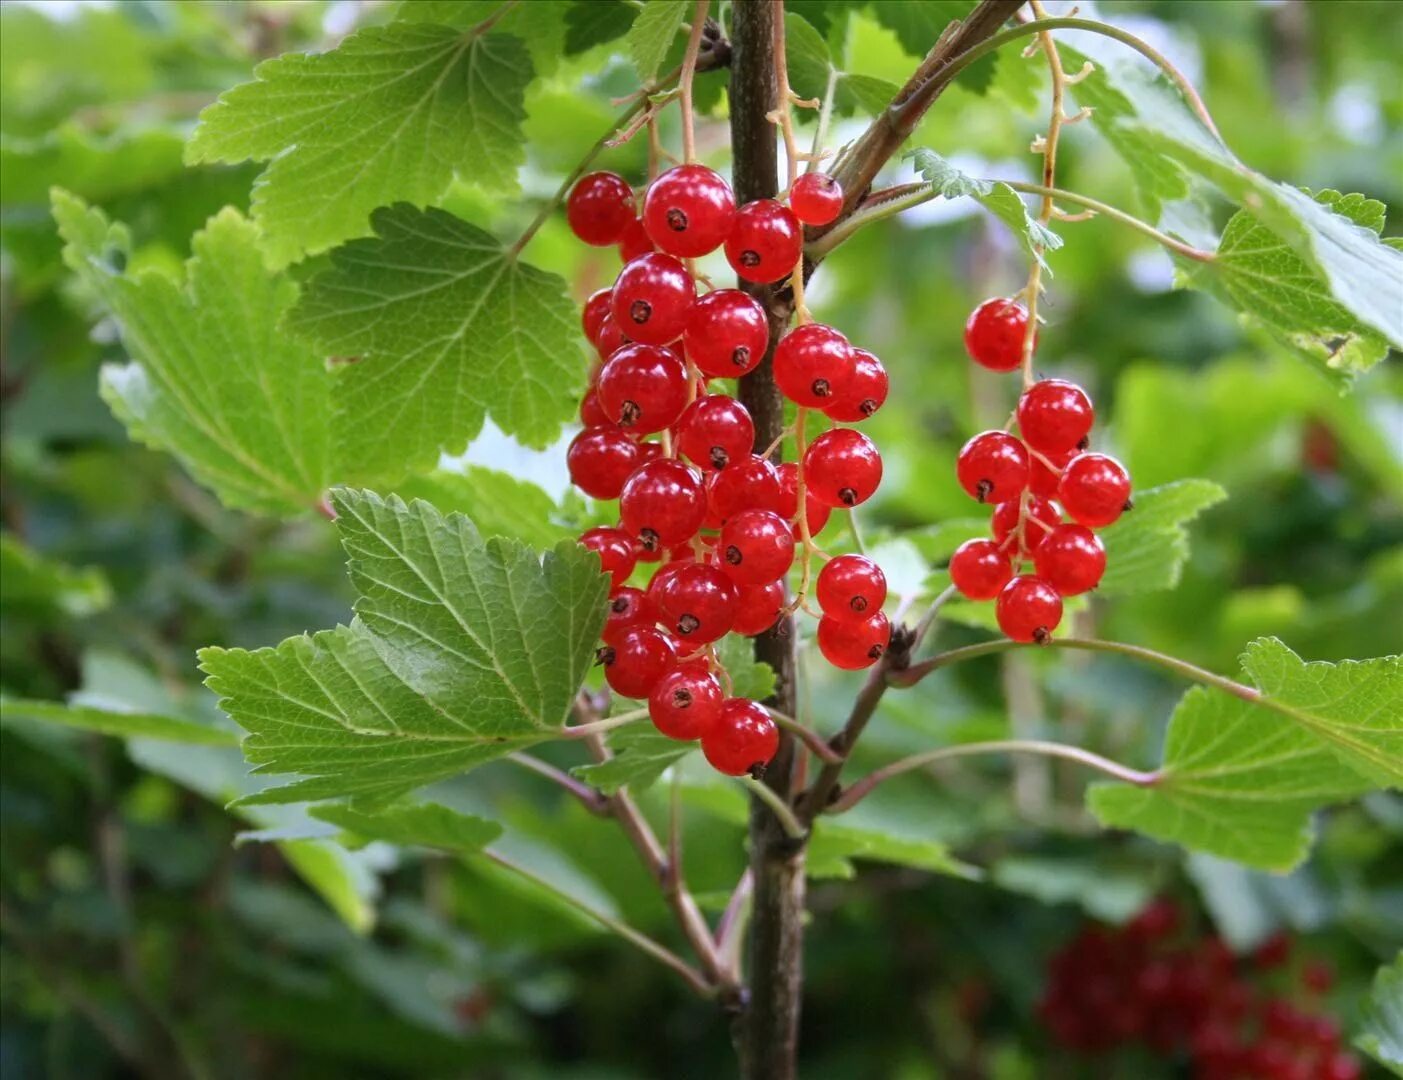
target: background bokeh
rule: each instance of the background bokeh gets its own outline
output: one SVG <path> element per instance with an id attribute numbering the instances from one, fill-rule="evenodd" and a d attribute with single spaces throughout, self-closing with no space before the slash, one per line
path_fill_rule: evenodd
<path id="1" fill-rule="evenodd" d="M 399 857 L 374 845 L 353 854 L 306 837 L 292 817 L 226 812 L 246 771 L 237 752 L 118 740 L 17 721 L 0 728 L 0 1071 L 7 1077 L 132 1075 L 134 1060 L 217 1077 L 715 1077 L 732 1068 L 725 1022 L 671 979 L 559 904 L 477 863 Z M 66 187 L 133 227 L 135 263 L 177 269 L 202 221 L 226 204 L 246 209 L 256 167 L 183 167 L 180 152 L 199 110 L 268 55 L 324 47 L 390 11 L 373 3 L 126 2 L 102 5 L 5 3 L 0 12 L 0 330 L 3 335 L 3 589 L 0 691 L 13 697 L 104 702 L 161 711 L 209 711 L 192 656 L 204 644 L 256 647 L 349 618 L 350 595 L 332 529 L 321 519 L 284 523 L 227 512 L 167 458 L 134 445 L 97 395 L 98 365 L 124 355 L 113 331 L 64 271 L 47 203 L 50 184 Z M 985 881 L 836 859 L 812 889 L 803 1071 L 810 1076 L 1177 1076 L 1174 1063 L 1129 1058 L 1085 1066 L 1055 1054 L 1034 1013 L 1047 958 L 1088 915 L 1122 921 L 1156 893 L 1179 895 L 1202 925 L 1246 951 L 1283 926 L 1339 971 L 1328 1005 L 1348 1030 L 1373 969 L 1403 942 L 1403 801 L 1382 794 L 1322 816 L 1311 862 L 1284 879 L 1096 830 L 1080 807 L 1085 775 L 1040 764 L 980 763 L 891 785 L 865 809 L 898 835 L 943 841 Z M 1273 633 L 1307 659 L 1378 656 L 1403 646 L 1403 373 L 1393 355 L 1349 391 L 1200 293 L 1175 290 L 1170 259 L 1135 234 L 1099 220 L 1064 226 L 1044 307 L 1038 366 L 1085 384 L 1098 404 L 1101 446 L 1122 457 L 1142 488 L 1182 477 L 1212 478 L 1231 494 L 1192 526 L 1192 556 L 1176 589 L 1089 607 L 1078 627 L 1231 672 L 1246 640 Z M 822 265 L 809 299 L 817 313 L 884 358 L 895 392 L 868 430 L 884 449 L 888 478 L 863 523 L 895 560 L 939 561 L 971 512 L 952 472 L 959 444 L 1008 415 L 1014 385 L 967 362 L 960 331 L 976 301 L 1021 288 L 1027 267 L 1009 233 L 975 206 L 933 203 L 863 232 Z M 1390 0 L 1103 2 L 1098 11 L 1153 41 L 1197 82 L 1227 141 L 1254 169 L 1303 186 L 1356 191 L 1403 206 L 1403 5 Z M 1021 653 L 948 671 L 885 703 L 862 751 L 878 760 L 944 739 L 1055 733 L 1135 764 L 1153 762 L 1179 685 L 1108 658 Z M 445 796 L 503 818 L 544 874 L 665 937 L 666 914 L 622 839 L 549 790 L 489 765 Z M 527 97 L 530 153 L 519 200 L 491 202 L 464 185 L 444 203 L 510 237 L 610 123 L 635 76 L 605 47 L 561 62 Z M 952 88 L 914 137 L 975 174 L 1033 179 L 1029 142 L 1044 123 L 1039 65 L 1008 52 L 987 95 Z M 699 798 L 686 834 L 689 880 L 707 904 L 721 904 L 745 859 L 736 803 Z M 1133 208 L 1131 178 L 1087 125 L 1065 132 L 1060 184 Z M 531 260 L 564 275 L 581 298 L 613 277 L 614 251 L 580 248 L 557 215 L 532 243 Z M 900 81 L 915 62 L 891 32 L 858 11 L 834 30 L 852 71 Z M 465 456 L 565 494 L 563 447 L 531 453 L 489 430 Z M 700 79 L 702 155 L 727 165 L 722 73 Z M 835 725 L 855 683 L 814 667 L 805 703 L 822 730 Z M 604 163 L 641 180 L 645 150 L 637 141 L 605 155 Z M 569 501 L 543 510 L 568 522 L 591 512 Z M 956 624 L 940 631 L 945 646 L 976 638 Z M 863 128 L 847 118 L 833 132 L 838 145 Z"/>

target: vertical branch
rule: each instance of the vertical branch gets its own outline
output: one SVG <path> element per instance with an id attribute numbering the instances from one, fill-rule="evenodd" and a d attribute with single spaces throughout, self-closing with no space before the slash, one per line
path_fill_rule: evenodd
<path id="1" fill-rule="evenodd" d="M 803 841 L 787 838 L 773 813 L 761 800 L 751 799 L 750 836 L 753 903 L 749 937 L 750 997 L 737 1025 L 736 1038 L 743 1077 L 786 1080 L 796 1073 L 802 976 L 802 924 L 805 882 Z M 775 196 L 779 186 L 775 131 L 768 117 L 779 104 L 773 47 L 776 20 L 782 18 L 782 5 L 772 0 L 735 0 L 732 10 L 732 45 L 730 95 L 734 190 L 739 203 Z M 793 314 L 792 296 L 784 289 L 743 285 L 764 305 L 770 320 L 770 348 L 758 369 L 740 380 L 740 397 L 755 422 L 757 453 L 779 442 L 784 428 L 784 402 L 773 378 L 772 349 Z M 755 657 L 772 665 L 777 675 L 776 693 L 768 704 L 791 716 L 795 710 L 794 620 L 786 615 L 770 630 L 756 639 Z M 763 780 L 779 798 L 789 801 L 796 760 L 794 737 L 781 731 L 780 747 Z"/>

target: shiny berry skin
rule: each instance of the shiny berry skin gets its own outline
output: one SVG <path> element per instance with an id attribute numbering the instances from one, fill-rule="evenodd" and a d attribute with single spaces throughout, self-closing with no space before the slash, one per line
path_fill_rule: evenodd
<path id="1" fill-rule="evenodd" d="M 608 603 L 606 622 L 601 632 L 601 639 L 607 644 L 617 644 L 627 632 L 639 627 L 650 627 L 657 621 L 657 612 L 644 591 L 633 587 L 616 587 Z"/>
<path id="2" fill-rule="evenodd" d="M 844 554 L 829 560 L 818 574 L 816 585 L 817 600 L 824 614 L 840 621 L 864 621 L 881 608 L 887 596 L 887 584 L 884 573 L 876 563 L 862 555 Z"/>
<path id="3" fill-rule="evenodd" d="M 789 199 L 791 209 L 798 220 L 806 225 L 821 226 L 832 223 L 841 211 L 843 203 L 843 193 L 841 185 L 830 176 L 820 173 L 806 173 L 798 178 L 791 189 Z"/>
<path id="4" fill-rule="evenodd" d="M 630 339 L 621 332 L 619 325 L 613 318 L 612 314 L 607 314 L 602 321 L 597 334 L 596 351 L 601 360 L 606 360 L 618 349 L 629 343 Z"/>
<path id="5" fill-rule="evenodd" d="M 609 314 L 612 289 L 606 288 L 595 291 L 587 300 L 582 309 L 582 328 L 586 338 L 592 345 L 597 345 L 599 332 L 605 317 Z"/>
<path id="6" fill-rule="evenodd" d="M 836 428 L 819 435 L 805 452 L 804 463 L 806 486 L 813 499 L 833 507 L 852 507 L 863 503 L 876 491 L 882 477 L 882 461 L 876 446 L 863 433 L 847 428 Z"/>
<path id="7" fill-rule="evenodd" d="M 1084 525 L 1064 524 L 1055 527 L 1036 548 L 1033 554 L 1036 573 L 1050 584 L 1063 597 L 1072 596 L 1087 592 L 1098 584 L 1105 570 L 1106 554 L 1101 540 Z"/>
<path id="8" fill-rule="evenodd" d="M 1045 379 L 1028 388 L 1019 399 L 1016 414 L 1021 436 L 1028 446 L 1046 455 L 1065 453 L 1074 449 L 1088 436 L 1094 421 L 1094 411 L 1090 399 L 1080 387 L 1070 381 L 1059 379 Z"/>
<path id="9" fill-rule="evenodd" d="M 995 298 L 981 303 L 972 313 L 967 321 L 964 334 L 966 348 L 971 358 L 985 368 L 1000 372 L 1013 371 L 1021 365 L 1022 352 L 1027 323 L 1027 312 L 1022 306 L 1010 300 Z"/>
<path id="10" fill-rule="evenodd" d="M 1093 528 L 1099 528 L 1112 524 L 1130 504 L 1131 485 L 1129 475 L 1121 464 L 1110 456 L 1094 453 L 1083 453 L 1073 458 L 1063 471 L 1058 488 L 1058 498 L 1069 516 L 1080 524 Z"/>
<path id="11" fill-rule="evenodd" d="M 645 594 L 655 613 L 661 612 L 663 595 L 674 575 L 682 569 L 695 563 L 695 558 L 684 556 L 670 559 L 661 565 L 648 583 Z M 684 550 L 690 555 L 690 547 Z"/>
<path id="12" fill-rule="evenodd" d="M 972 437 L 960 451 L 957 460 L 957 478 L 966 492 L 981 502 L 1000 503 L 1017 497 L 1027 485 L 1029 476 L 1029 456 L 1023 443 L 1015 437 L 1000 431 L 988 431 Z"/>
<path id="13" fill-rule="evenodd" d="M 1021 575 L 1012 579 L 999 593 L 996 602 L 995 613 L 1000 629 L 1013 641 L 1045 643 L 1059 624 L 1062 616 L 1062 600 L 1053 586 L 1041 578 L 1031 575 Z"/>
<path id="14" fill-rule="evenodd" d="M 701 740 L 703 754 L 713 767 L 725 775 L 738 776 L 759 771 L 774 757 L 779 745 L 778 728 L 766 710 L 756 702 L 743 698 L 729 698 L 724 701 L 717 717 Z"/>
<path id="15" fill-rule="evenodd" d="M 570 228 L 581 241 L 592 246 L 607 246 L 618 242 L 625 229 L 635 218 L 633 190 L 623 178 L 612 172 L 594 172 L 584 176 L 576 183 L 567 200 L 566 213 Z"/>
<path id="16" fill-rule="evenodd" d="M 681 258 L 696 258 L 715 250 L 725 241 L 736 212 L 735 197 L 727 181 L 714 170 L 700 164 L 683 164 L 663 172 L 649 187 L 644 198 L 643 223 L 657 249 Z"/>
<path id="17" fill-rule="evenodd" d="M 683 413 L 676 426 L 678 451 L 705 470 L 719 470 L 734 462 L 742 461 L 750 456 L 755 437 L 753 423 L 747 408 L 735 399 L 723 393 L 698 397 Z"/>
<path id="18" fill-rule="evenodd" d="M 604 646 L 597 653 L 604 666 L 606 682 L 615 693 L 633 699 L 646 699 L 657 684 L 676 662 L 675 648 L 667 636 L 653 628 L 644 627 L 634 629 L 624 634 L 618 643 Z"/>
<path id="19" fill-rule="evenodd" d="M 687 404 L 688 378 L 685 364 L 673 350 L 656 346 L 631 344 L 616 351 L 605 363 L 600 373 L 597 386 L 600 402 L 606 415 L 621 427 L 635 434 L 650 434 L 668 428 L 678 420 Z"/>
<path id="20" fill-rule="evenodd" d="M 743 280 L 763 284 L 777 282 L 793 272 L 801 254 L 803 238 L 802 228 L 797 218 L 788 208 L 772 199 L 759 199 L 738 208 L 725 243 L 726 257 L 734 270 Z"/>
<path id="21" fill-rule="evenodd" d="M 567 466 L 572 483 L 587 495 L 597 499 L 613 499 L 618 497 L 625 483 L 641 462 L 639 446 L 621 430 L 611 425 L 586 428 L 574 437 L 567 451 Z"/>
<path id="22" fill-rule="evenodd" d="M 795 542 L 789 523 L 774 511 L 756 508 L 744 510 L 729 517 L 721 530 L 718 546 L 721 556 L 721 566 L 728 575 L 742 585 L 758 585 L 778 579 L 787 572 L 794 559 Z"/>
<path id="23" fill-rule="evenodd" d="M 710 510 L 722 523 L 733 515 L 750 508 L 777 508 L 781 498 L 780 480 L 773 465 L 767 459 L 753 455 L 729 465 L 709 478 L 707 491 Z"/>
<path id="24" fill-rule="evenodd" d="M 651 253 L 640 256 L 623 267 L 614 284 L 611 300 L 611 315 L 622 332 L 632 340 L 654 345 L 666 345 L 681 335 L 696 297 L 695 281 L 680 260 L 662 253 Z"/>
<path id="25" fill-rule="evenodd" d="M 707 672 L 677 668 L 663 676 L 649 693 L 648 704 L 650 718 L 659 732 L 673 739 L 688 741 L 699 739 L 711 728 L 719 716 L 724 698 L 720 683 Z"/>
<path id="26" fill-rule="evenodd" d="M 657 592 L 657 603 L 666 625 L 682 641 L 693 647 L 717 640 L 731 630 L 739 595 L 734 582 L 718 567 L 696 563 L 681 565 L 670 573 L 665 583 Z"/>
<path id="27" fill-rule="evenodd" d="M 998 542 L 986 539 L 971 539 L 960 545 L 950 558 L 949 569 L 952 583 L 968 599 L 981 601 L 994 599 L 1013 577 L 1013 566 L 1009 556 Z"/>
<path id="28" fill-rule="evenodd" d="M 777 469 L 780 487 L 780 496 L 774 508 L 782 517 L 794 523 L 795 538 L 800 537 L 800 529 L 797 521 L 798 505 L 798 467 L 796 462 L 783 462 Z M 806 515 L 810 538 L 815 536 L 823 530 L 830 517 L 832 508 L 806 493 Z"/>
<path id="29" fill-rule="evenodd" d="M 1359 1080 L 1363 1075 L 1362 1066 L 1357 1058 L 1346 1052 L 1339 1052 L 1329 1057 L 1320 1067 L 1317 1076 L 1322 1080 Z"/>
<path id="30" fill-rule="evenodd" d="M 586 531 L 579 539 L 580 544 L 600 555 L 602 572 L 612 574 L 612 586 L 617 587 L 623 584 L 633 571 L 637 560 L 633 538 L 618 528 L 600 526 Z"/>
<path id="31" fill-rule="evenodd" d="M 604 411 L 598 395 L 597 389 L 589 389 L 581 401 L 579 415 L 581 422 L 586 428 L 597 427 L 611 427 L 615 426 Z"/>
<path id="32" fill-rule="evenodd" d="M 824 407 L 825 414 L 832 420 L 847 423 L 861 422 L 878 411 L 887 398 L 889 390 L 889 381 L 887 373 L 880 360 L 867 350 L 852 348 L 853 364 L 851 375 L 843 391 Z"/>
<path id="33" fill-rule="evenodd" d="M 656 249 L 642 219 L 635 216 L 625 228 L 617 244 L 619 256 L 622 262 L 626 264 L 643 255 L 654 252 Z"/>
<path id="34" fill-rule="evenodd" d="M 784 604 L 784 589 L 781 581 L 777 580 L 760 585 L 740 587 L 733 632 L 746 636 L 751 636 L 764 632 L 774 625 Z"/>
<path id="35" fill-rule="evenodd" d="M 642 464 L 628 479 L 620 495 L 619 505 L 622 528 L 636 537 L 646 552 L 680 545 L 696 534 L 706 514 L 705 490 L 699 477 L 687 466 L 673 459 L 659 459 Z"/>
<path id="36" fill-rule="evenodd" d="M 1077 452 L 1072 451 L 1058 455 L 1042 455 L 1052 464 L 1051 468 L 1036 456 L 1030 454 L 1030 468 L 1028 488 L 1034 495 L 1050 498 L 1056 497 L 1061 471 Z"/>
<path id="37" fill-rule="evenodd" d="M 1039 549 L 1053 528 L 1061 524 L 1061 515 L 1056 506 L 1046 499 L 1034 496 L 1028 499 L 1026 515 L 1022 520 L 1021 551 L 1031 553 Z M 1022 501 L 1020 497 L 998 504 L 991 517 L 991 530 L 996 541 L 1003 543 L 1019 526 Z"/>
<path id="38" fill-rule="evenodd" d="M 683 338 L 685 355 L 705 374 L 712 377 L 735 378 L 752 371 L 762 360 L 769 343 L 769 329 L 765 311 L 758 301 L 738 289 L 717 289 L 696 300 L 688 317 Z"/>
<path id="39" fill-rule="evenodd" d="M 839 400 L 847 390 L 855 369 L 854 351 L 846 338 L 833 327 L 811 322 L 788 333 L 777 345 L 773 362 L 774 380 L 783 394 L 802 408 L 820 408 Z"/>
<path id="40" fill-rule="evenodd" d="M 817 640 L 821 654 L 831 665 L 844 670 L 859 670 L 867 667 L 881 658 L 890 641 L 890 624 L 885 614 L 879 611 L 863 620 L 839 619 L 826 615 L 818 621 Z"/>

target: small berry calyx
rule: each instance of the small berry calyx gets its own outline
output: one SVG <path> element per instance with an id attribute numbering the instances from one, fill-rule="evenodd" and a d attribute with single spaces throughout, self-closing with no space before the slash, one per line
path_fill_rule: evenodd
<path id="1" fill-rule="evenodd" d="M 874 561 L 859 554 L 843 554 L 831 559 L 818 574 L 816 585 L 816 593 L 819 605 L 825 615 L 840 621 L 865 621 L 881 609 L 887 595 L 887 583 L 884 573 Z"/>
<path id="2" fill-rule="evenodd" d="M 1008 299 L 994 298 L 983 302 L 972 312 L 966 324 L 964 338 L 967 352 L 975 362 L 992 371 L 1005 372 L 1016 370 L 1021 364 L 1028 317 L 1026 309 L 1021 305 Z"/>
<path id="3" fill-rule="evenodd" d="M 820 226 L 831 224 L 838 216 L 842 209 L 844 197 L 841 185 L 832 177 L 822 173 L 811 172 L 800 176 L 790 190 L 789 199 L 790 206 L 796 218 L 805 225 Z"/>

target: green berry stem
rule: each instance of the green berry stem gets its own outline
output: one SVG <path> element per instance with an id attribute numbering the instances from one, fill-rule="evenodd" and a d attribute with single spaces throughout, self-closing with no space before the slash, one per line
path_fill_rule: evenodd
<path id="1" fill-rule="evenodd" d="M 764 783 L 749 776 L 741 776 L 736 778 L 746 789 L 772 811 L 785 835 L 792 839 L 799 840 L 807 836 L 807 831 L 781 796 Z"/>

